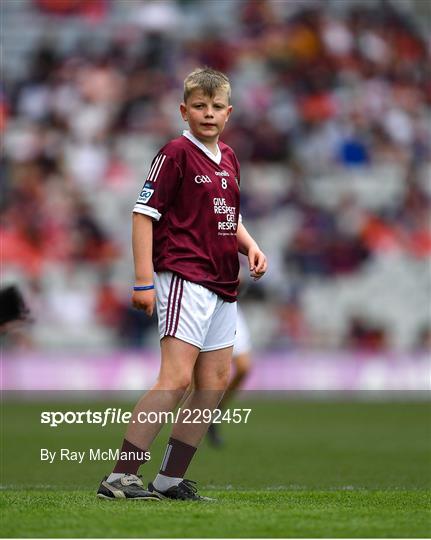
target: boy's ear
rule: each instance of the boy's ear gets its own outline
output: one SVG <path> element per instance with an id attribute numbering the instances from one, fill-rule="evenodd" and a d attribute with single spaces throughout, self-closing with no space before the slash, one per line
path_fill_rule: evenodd
<path id="1" fill-rule="evenodd" d="M 233 110 L 233 106 L 231 105 L 229 105 L 227 111 L 228 114 L 227 115 L 226 121 L 228 121 L 229 117 Z"/>
<path id="2" fill-rule="evenodd" d="M 187 121 L 187 110 L 186 106 L 184 102 L 183 101 L 180 105 L 180 112 L 182 117 L 184 121 Z"/>

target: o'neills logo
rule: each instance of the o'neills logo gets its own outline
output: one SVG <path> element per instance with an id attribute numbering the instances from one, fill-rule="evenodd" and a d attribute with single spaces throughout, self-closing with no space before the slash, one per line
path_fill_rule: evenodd
<path id="1" fill-rule="evenodd" d="M 219 171 L 215 171 L 215 175 L 217 176 L 228 177 L 230 176 L 228 172 L 225 170 L 224 170 L 220 172 Z"/>

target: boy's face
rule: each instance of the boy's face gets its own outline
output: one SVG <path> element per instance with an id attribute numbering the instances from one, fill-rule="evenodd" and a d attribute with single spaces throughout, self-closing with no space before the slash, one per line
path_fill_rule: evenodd
<path id="1" fill-rule="evenodd" d="M 205 143 L 216 143 L 225 126 L 225 124 L 231 113 L 232 107 L 229 103 L 227 91 L 221 89 L 216 91 L 212 98 L 199 89 L 195 89 L 188 98 L 186 103 L 182 103 L 180 107 L 181 114 L 184 120 L 188 122 L 190 130 L 195 137 Z"/>

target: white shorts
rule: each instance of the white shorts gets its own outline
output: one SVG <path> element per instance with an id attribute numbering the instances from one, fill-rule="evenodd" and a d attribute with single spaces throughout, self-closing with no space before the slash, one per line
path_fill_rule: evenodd
<path id="1" fill-rule="evenodd" d="M 166 336 L 172 336 L 198 347 L 202 352 L 206 352 L 225 348 L 233 345 L 235 341 L 237 303 L 226 302 L 213 292 L 198 284 L 185 280 L 170 272 L 155 273 L 156 305 L 157 309 L 159 333 L 160 339 Z"/>
<path id="2" fill-rule="evenodd" d="M 250 352 L 251 346 L 250 333 L 246 322 L 241 308 L 238 305 L 237 312 L 236 334 L 233 352 L 233 356 L 238 356 Z"/>

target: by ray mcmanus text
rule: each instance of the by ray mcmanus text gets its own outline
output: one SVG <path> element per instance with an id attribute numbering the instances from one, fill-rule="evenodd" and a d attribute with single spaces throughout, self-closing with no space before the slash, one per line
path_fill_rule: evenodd
<path id="1" fill-rule="evenodd" d="M 85 460 L 92 461 L 108 461 L 129 460 L 150 461 L 151 455 L 149 451 L 130 452 L 126 452 L 111 448 L 107 449 L 95 448 L 97 449 L 92 448 L 84 450 L 72 450 L 68 448 L 62 448 L 58 450 L 51 450 L 47 448 L 40 448 L 40 461 L 52 464 L 56 461 L 71 462 L 75 462 L 81 465 Z"/>

